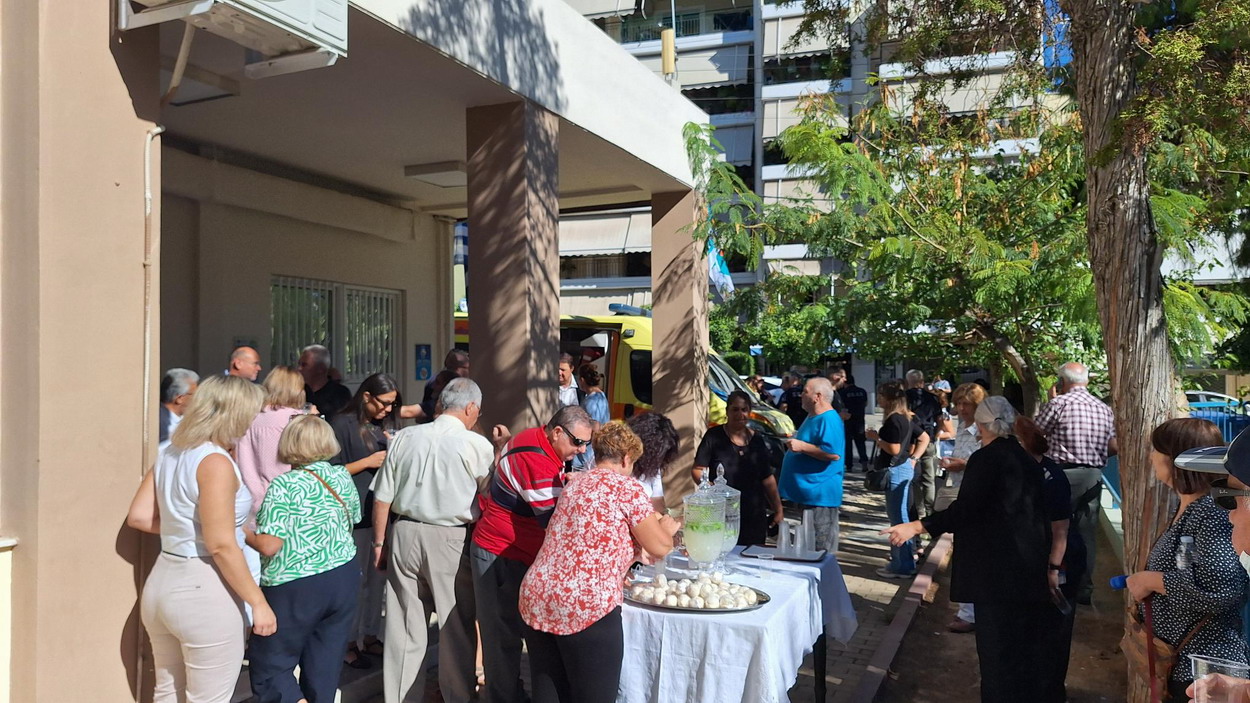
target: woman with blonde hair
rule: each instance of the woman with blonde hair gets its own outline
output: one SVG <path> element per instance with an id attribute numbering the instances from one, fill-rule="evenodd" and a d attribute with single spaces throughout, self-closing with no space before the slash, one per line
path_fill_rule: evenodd
<path id="1" fill-rule="evenodd" d="M 155 703 L 189 700 L 226 703 L 231 700 L 244 655 L 246 620 L 241 601 L 251 606 L 254 634 L 269 635 L 277 630 L 276 617 L 249 572 L 240 546 L 241 528 L 251 511 L 252 499 L 230 452 L 260 409 L 265 397 L 261 389 L 243 378 L 215 375 L 201 382 L 169 444 L 161 449 L 155 467 L 145 476 L 130 507 L 127 524 L 142 531 L 160 535 L 162 551 L 142 590 L 141 615 L 152 645 L 155 669 Z"/>
<path id="2" fill-rule="evenodd" d="M 624 652 L 621 610 L 623 576 L 642 550 L 658 558 L 672 551 L 672 537 L 679 525 L 669 517 L 656 514 L 642 484 L 632 478 L 634 461 L 643 453 L 642 441 L 624 422 L 608 422 L 593 435 L 596 465 L 565 487 L 556 506 L 541 547 L 520 588 L 519 611 L 529 629 L 526 639 L 530 660 L 533 699 L 535 703 L 615 700 Z"/>
<path id="3" fill-rule="evenodd" d="M 984 387 L 975 383 L 963 383 L 955 389 L 952 396 L 957 422 L 949 437 L 941 435 L 943 439 L 953 439 L 953 449 L 949 456 L 940 459 L 940 467 L 950 474 L 952 485 L 958 490 L 961 485 L 968 458 L 981 447 L 979 435 L 974 417 L 977 407 L 987 396 Z M 972 603 L 959 603 L 957 614 L 948 625 L 948 629 L 957 633 L 971 633 L 975 628 L 975 611 Z"/>
<path id="4" fill-rule="evenodd" d="M 279 460 L 278 453 L 279 440 L 285 428 L 297 416 L 306 414 L 305 386 L 303 376 L 295 369 L 288 366 L 277 366 L 270 371 L 262 384 L 266 394 L 264 406 L 239 442 L 236 448 L 237 461 L 245 484 L 251 493 L 254 513 L 259 511 L 268 486 L 273 479 L 291 469 L 290 465 Z"/>
<path id="5" fill-rule="evenodd" d="M 264 556 L 260 587 L 284 626 L 275 634 L 252 638 L 249 663 L 252 692 L 261 703 L 305 701 L 312 703 L 334 701 L 343 664 L 342 656 L 355 617 L 360 570 L 352 528 L 361 517 L 361 502 L 351 476 L 345 468 L 326 461 L 341 451 L 332 427 L 318 416 L 294 416 L 281 435 L 277 451 L 279 460 L 294 468 L 272 480 L 257 518 L 255 532 L 247 531 L 247 543 Z M 302 669 L 298 682 L 293 674 L 297 664 Z"/>
<path id="6" fill-rule="evenodd" d="M 906 392 L 901 381 L 892 380 L 879 385 L 877 392 L 877 403 L 885 415 L 880 430 L 866 430 L 866 437 L 875 442 L 878 451 L 873 469 L 889 471 L 889 481 L 886 493 L 886 512 L 892 526 L 909 522 L 909 499 L 917 458 L 923 455 L 929 443 L 929 435 L 922 428 L 908 408 Z M 915 575 L 915 546 L 909 542 L 892 546 L 888 565 L 875 571 L 884 578 L 905 579 Z"/>

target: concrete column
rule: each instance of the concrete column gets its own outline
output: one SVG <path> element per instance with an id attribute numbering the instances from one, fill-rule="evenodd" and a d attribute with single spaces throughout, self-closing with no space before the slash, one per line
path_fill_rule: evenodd
<path id="1" fill-rule="evenodd" d="M 145 245 L 144 145 L 159 106 L 157 29 L 114 35 L 113 3 L 92 0 L 30 0 L 0 4 L 0 307 L 0 424 L 0 536 L 16 538 L 11 579 L 0 582 L 0 608 L 11 608 L 12 660 L 1 662 L 0 687 L 11 701 L 126 701 L 137 695 L 141 633 L 136 596 L 143 569 L 139 535 L 122 524 L 148 458 L 143 441 L 145 425 L 155 446 L 155 401 L 144 416 L 145 340 L 153 343 L 146 379 L 157 381 L 156 323 L 145 336 L 145 251 L 159 262 L 159 138 L 152 151 L 154 195 L 150 247 Z M 151 319 L 159 321 L 157 265 L 150 268 Z M 150 395 L 154 402 L 159 384 L 152 383 Z"/>
<path id="2" fill-rule="evenodd" d="M 483 427 L 501 423 L 515 431 L 545 423 L 556 410 L 559 340 L 559 279 L 557 174 L 558 118 L 532 102 L 527 101 L 467 109 L 469 255 L 467 280 L 472 375 L 484 390 Z"/>
<path id="3" fill-rule="evenodd" d="M 708 381 L 708 271 L 703 247 L 693 240 L 689 228 L 697 213 L 696 197 L 692 191 L 653 194 L 652 200 L 653 372 L 653 403 L 655 410 L 669 416 L 681 435 L 680 458 L 664 480 L 666 500 L 671 507 L 677 505 L 694 487 L 689 471 L 697 447 L 707 427 L 709 390 Z"/>

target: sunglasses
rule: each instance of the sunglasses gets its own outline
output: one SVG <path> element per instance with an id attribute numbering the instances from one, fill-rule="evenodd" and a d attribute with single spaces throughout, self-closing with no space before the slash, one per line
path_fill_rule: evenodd
<path id="1" fill-rule="evenodd" d="M 591 440 L 577 438 L 567 427 L 560 426 L 560 429 L 562 429 L 574 446 L 579 448 L 590 444 Z"/>
<path id="2" fill-rule="evenodd" d="M 1237 509 L 1237 497 L 1242 496 L 1250 496 L 1250 490 L 1233 489 L 1227 486 L 1228 479 L 1224 478 L 1213 481 L 1210 490 L 1210 494 L 1215 504 L 1224 510 L 1231 511 Z"/>
<path id="3" fill-rule="evenodd" d="M 397 402 L 396 400 L 385 401 L 378 397 L 371 394 L 369 394 L 371 400 L 377 403 L 385 408 L 391 408 L 395 406 Z"/>

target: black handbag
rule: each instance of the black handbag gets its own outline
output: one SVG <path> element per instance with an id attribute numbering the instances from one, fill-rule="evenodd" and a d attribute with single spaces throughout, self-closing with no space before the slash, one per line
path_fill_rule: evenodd
<path id="1" fill-rule="evenodd" d="M 911 458 L 909 453 L 901 451 L 893 457 L 887 467 L 879 468 L 871 468 L 865 473 L 864 484 L 865 489 L 876 492 L 887 492 L 890 485 L 890 469 L 904 464 Z M 877 448 L 874 443 L 872 454 L 869 460 L 870 464 L 875 463 Z"/>
<path id="2" fill-rule="evenodd" d="M 875 492 L 886 492 L 889 487 L 889 467 L 885 468 L 869 468 L 866 472 L 864 478 L 864 489 Z M 868 460 L 869 466 L 874 465 L 878 449 L 874 441 L 871 454 Z"/>

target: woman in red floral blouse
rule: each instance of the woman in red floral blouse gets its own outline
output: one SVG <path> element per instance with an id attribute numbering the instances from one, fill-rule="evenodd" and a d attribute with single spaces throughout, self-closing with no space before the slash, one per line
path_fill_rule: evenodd
<path id="1" fill-rule="evenodd" d="M 631 477 L 634 460 L 642 454 L 643 444 L 636 434 L 620 421 L 603 425 L 592 438 L 596 465 L 565 487 L 549 524 L 543 545 L 522 583 L 519 604 L 521 617 L 530 629 L 527 635 L 534 703 L 616 700 L 623 654 L 622 603 L 622 579 L 630 564 L 644 552 L 657 558 L 670 552 L 678 525 L 673 519 L 655 513 L 645 488 Z"/>

